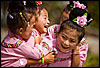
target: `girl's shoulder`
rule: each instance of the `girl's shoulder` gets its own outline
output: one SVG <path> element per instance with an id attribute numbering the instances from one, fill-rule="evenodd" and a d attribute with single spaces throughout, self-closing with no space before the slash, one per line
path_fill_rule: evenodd
<path id="1" fill-rule="evenodd" d="M 60 28 L 60 24 L 55 24 L 51 25 L 48 29 L 59 29 Z"/>
<path id="2" fill-rule="evenodd" d="M 49 27 L 45 36 L 51 39 L 55 39 L 56 38 L 56 34 L 59 30 L 60 26 L 59 24 L 55 24 Z"/>
<path id="3" fill-rule="evenodd" d="M 79 47 L 80 51 L 83 51 L 81 52 L 86 51 L 87 53 L 88 49 L 88 44 L 86 40 L 85 39 L 84 37 L 79 44 Z"/>
<path id="4" fill-rule="evenodd" d="M 8 48 L 16 48 L 22 44 L 22 42 L 23 41 L 19 40 L 14 43 L 8 43 L 3 40 L 1 44 L 3 47 Z"/>
<path id="5" fill-rule="evenodd" d="M 89 45 L 88 44 L 85 38 L 83 38 L 80 43 L 79 42 L 80 47 L 85 45 Z"/>
<path id="6" fill-rule="evenodd" d="M 21 40 L 17 38 L 14 36 L 10 37 L 12 36 L 7 35 L 3 40 L 1 43 L 1 47 L 2 46 L 6 48 L 15 48 L 21 45 L 23 41 L 24 40 Z"/>

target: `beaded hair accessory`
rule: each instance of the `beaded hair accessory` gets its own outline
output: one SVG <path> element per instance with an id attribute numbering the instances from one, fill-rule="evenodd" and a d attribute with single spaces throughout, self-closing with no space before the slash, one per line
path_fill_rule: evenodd
<path id="1" fill-rule="evenodd" d="M 25 21 L 27 20 L 23 17 L 22 12 L 19 13 L 22 18 L 25 22 L 28 22 L 27 23 L 29 27 L 29 22 Z"/>
<path id="2" fill-rule="evenodd" d="M 42 4 L 42 1 L 35 1 L 36 5 L 38 6 Z M 26 1 L 23 1 L 24 5 L 26 5 Z"/>
<path id="3" fill-rule="evenodd" d="M 8 16 L 12 19 L 15 18 L 10 14 L 8 12 Z"/>

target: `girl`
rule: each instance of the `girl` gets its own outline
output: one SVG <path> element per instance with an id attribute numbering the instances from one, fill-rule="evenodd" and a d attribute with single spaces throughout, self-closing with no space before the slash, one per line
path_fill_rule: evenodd
<path id="1" fill-rule="evenodd" d="M 27 8 L 24 8 L 24 5 L 22 1 L 13 1 L 9 3 L 8 13 L 9 11 L 7 18 L 8 31 L 8 35 L 6 36 L 2 42 L 1 47 L 1 66 L 4 67 L 24 67 L 27 63 L 28 65 L 28 62 L 26 59 L 33 58 L 31 59 L 37 59 L 36 61 L 32 61 L 32 65 L 37 62 L 40 63 L 42 63 L 41 56 L 41 52 L 39 52 L 39 50 L 35 47 L 35 43 L 38 44 L 37 41 L 30 41 L 35 39 L 34 38 L 40 37 L 38 36 L 40 35 L 35 36 L 35 34 L 33 38 L 33 36 L 31 36 L 33 29 L 35 20 L 35 16 L 33 10 L 29 9 L 27 11 Z M 53 62 L 54 58 L 54 54 L 53 56 L 51 52 L 50 54 L 49 54 L 46 56 L 44 58 L 45 61 L 44 62 L 48 63 L 47 61 L 51 62 L 49 63 Z M 25 59 L 23 58 L 27 58 Z"/>
<path id="2" fill-rule="evenodd" d="M 42 34 L 47 32 L 48 24 L 50 23 L 48 19 L 48 12 L 47 11 L 44 7 L 38 6 L 35 8 L 37 9 L 36 12 L 36 16 L 35 20 L 36 18 L 34 28 L 36 29 L 33 30 L 33 34 L 39 34 L 41 37 L 41 33 Z M 45 56 L 48 54 L 44 52 L 46 52 L 45 49 L 46 51 L 45 47 L 40 46 L 42 45 L 37 44 L 36 47 L 36 48 L 40 50 L 39 51 L 42 55 L 43 56 L 44 55 Z M 29 5 L 28 8 L 32 8 L 33 10 L 33 5 L 34 5 L 33 1 L 26 1 L 26 8 L 28 4 Z M 47 64 L 42 64 L 44 65 L 41 64 L 39 65 L 32 65 L 35 66 L 40 67 L 41 66 L 45 66 Z M 31 63 L 30 63 L 26 66 L 30 66 Z M 32 41 L 34 41 L 33 39 Z M 31 5 L 30 6 L 30 4 L 31 4 Z M 40 42 L 39 41 L 39 43 L 40 43 Z M 30 60 L 31 62 L 31 59 Z M 43 61 L 44 61 L 44 60 L 43 59 Z M 50 61 L 50 60 L 49 59 L 49 61 Z"/>
<path id="3" fill-rule="evenodd" d="M 59 31 L 60 25 L 54 25 L 52 26 L 48 29 L 48 32 L 47 32 L 46 36 L 49 40 L 52 40 L 56 38 L 56 32 L 58 32 Z M 88 44 L 85 42 L 86 41 L 84 38 L 82 39 L 80 44 L 82 44 L 80 45 L 81 46 L 81 45 L 86 45 L 87 46 Z M 43 46 L 45 46 L 46 48 L 49 48 L 49 47 L 47 47 L 47 45 L 46 44 L 43 44 Z M 49 49 L 50 52 L 53 51 L 52 49 Z M 84 48 L 81 48 L 81 50 L 84 50 Z M 44 51 L 45 53 L 44 54 L 46 53 L 47 54 L 45 51 L 48 51 L 44 49 L 45 51 Z M 81 56 L 85 56 L 82 53 Z M 81 59 L 83 59 L 84 57 L 83 58 L 81 57 Z M 81 60 L 82 62 L 83 60 Z M 46 40 L 47 41 L 47 40 Z M 49 43 L 49 42 L 48 42 Z M 41 44 L 42 45 L 42 44 Z"/>
<path id="4" fill-rule="evenodd" d="M 84 28 L 89 25 L 92 20 L 91 16 L 90 15 L 86 10 L 78 8 L 74 8 L 71 12 L 69 18 L 69 20 L 65 20 L 62 24 L 61 23 L 60 30 L 54 30 L 52 33 L 50 32 L 48 30 L 48 34 L 42 39 L 42 43 L 41 43 L 46 49 L 47 47 L 48 52 L 50 52 L 50 48 L 52 50 L 54 48 L 56 48 L 58 53 L 57 54 L 56 58 L 55 59 L 54 63 L 48 65 L 48 67 L 72 67 L 70 66 L 75 67 L 79 67 L 77 66 L 82 67 L 80 66 L 84 65 L 85 59 L 86 61 L 88 46 L 88 44 L 84 44 L 86 45 L 83 44 L 88 42 L 84 41 L 85 40 L 81 38 L 83 38 L 85 34 L 85 30 Z M 47 29 L 50 30 L 52 31 L 54 29 L 51 27 L 54 27 L 54 25 L 49 28 Z M 53 32 L 55 32 L 56 31 L 60 31 L 57 34 L 56 38 L 55 36 L 55 34 Z M 79 44 L 81 40 L 83 41 L 82 44 Z M 53 38 L 54 36 L 55 38 Z"/>
<path id="5" fill-rule="evenodd" d="M 87 2 L 88 3 L 87 1 L 70 1 L 70 2 L 63 10 L 62 15 L 60 21 L 60 25 L 64 20 L 69 19 L 69 15 L 72 9 L 75 8 L 82 8 L 80 7 L 75 6 L 77 7 L 73 6 L 75 5 L 83 5 L 85 10 L 86 9 L 88 8 Z"/>

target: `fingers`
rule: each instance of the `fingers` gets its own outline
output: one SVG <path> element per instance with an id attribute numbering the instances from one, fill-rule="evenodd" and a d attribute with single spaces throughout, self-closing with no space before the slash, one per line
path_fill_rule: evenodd
<path id="1" fill-rule="evenodd" d="M 33 34 L 34 37 L 38 35 L 37 34 Z"/>
<path id="2" fill-rule="evenodd" d="M 54 54 L 54 52 L 50 52 L 50 54 Z"/>
<path id="3" fill-rule="evenodd" d="M 37 34 L 33 34 L 34 37 L 39 37 L 41 35 Z"/>

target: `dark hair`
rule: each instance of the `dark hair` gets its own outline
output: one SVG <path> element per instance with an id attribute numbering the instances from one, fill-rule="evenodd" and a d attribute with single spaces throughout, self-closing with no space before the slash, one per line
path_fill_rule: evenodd
<path id="1" fill-rule="evenodd" d="M 37 19 L 37 15 L 39 14 L 40 15 L 41 10 L 45 9 L 47 9 L 42 6 L 43 5 L 38 5 L 38 7 L 35 1 L 26 1 L 26 9 L 29 10 L 27 9 L 32 9 L 35 16 L 36 21 Z"/>
<path id="2" fill-rule="evenodd" d="M 87 21 L 87 27 L 92 21 L 93 20 L 89 21 L 91 19 L 91 15 L 89 14 L 87 10 L 78 8 L 74 8 L 69 15 L 69 18 L 71 21 L 79 16 L 83 16 L 86 12 L 87 14 L 87 19 L 86 17 Z"/>
<path id="3" fill-rule="evenodd" d="M 72 10 L 72 9 L 74 5 L 73 1 L 69 1 L 71 2 L 62 10 L 65 11 L 67 13 Z M 84 4 L 86 7 L 87 9 L 88 7 L 87 3 L 89 2 L 86 1 L 80 1 L 79 0 L 80 4 Z"/>
<path id="4" fill-rule="evenodd" d="M 33 10 L 29 9 L 30 10 L 25 9 L 24 5 L 22 1 L 10 1 L 8 9 L 8 13 L 9 12 L 7 17 L 7 21 L 8 29 L 10 29 L 11 32 L 16 33 L 16 30 L 20 28 L 24 28 L 22 29 L 26 30 L 26 28 L 28 25 L 28 23 L 34 14 Z M 31 14 L 31 15 L 29 18 L 27 14 Z M 22 15 L 21 17 L 20 13 L 21 11 Z M 32 12 L 33 12 L 33 13 L 32 14 Z M 23 16 L 23 17 L 22 18 L 22 16 Z"/>
<path id="5" fill-rule="evenodd" d="M 73 29 L 77 30 L 78 34 L 78 39 L 79 39 L 78 43 L 81 41 L 85 34 L 85 29 L 81 27 L 77 24 L 69 20 L 64 20 L 66 21 L 63 21 L 60 27 L 59 33 L 65 29 Z"/>

